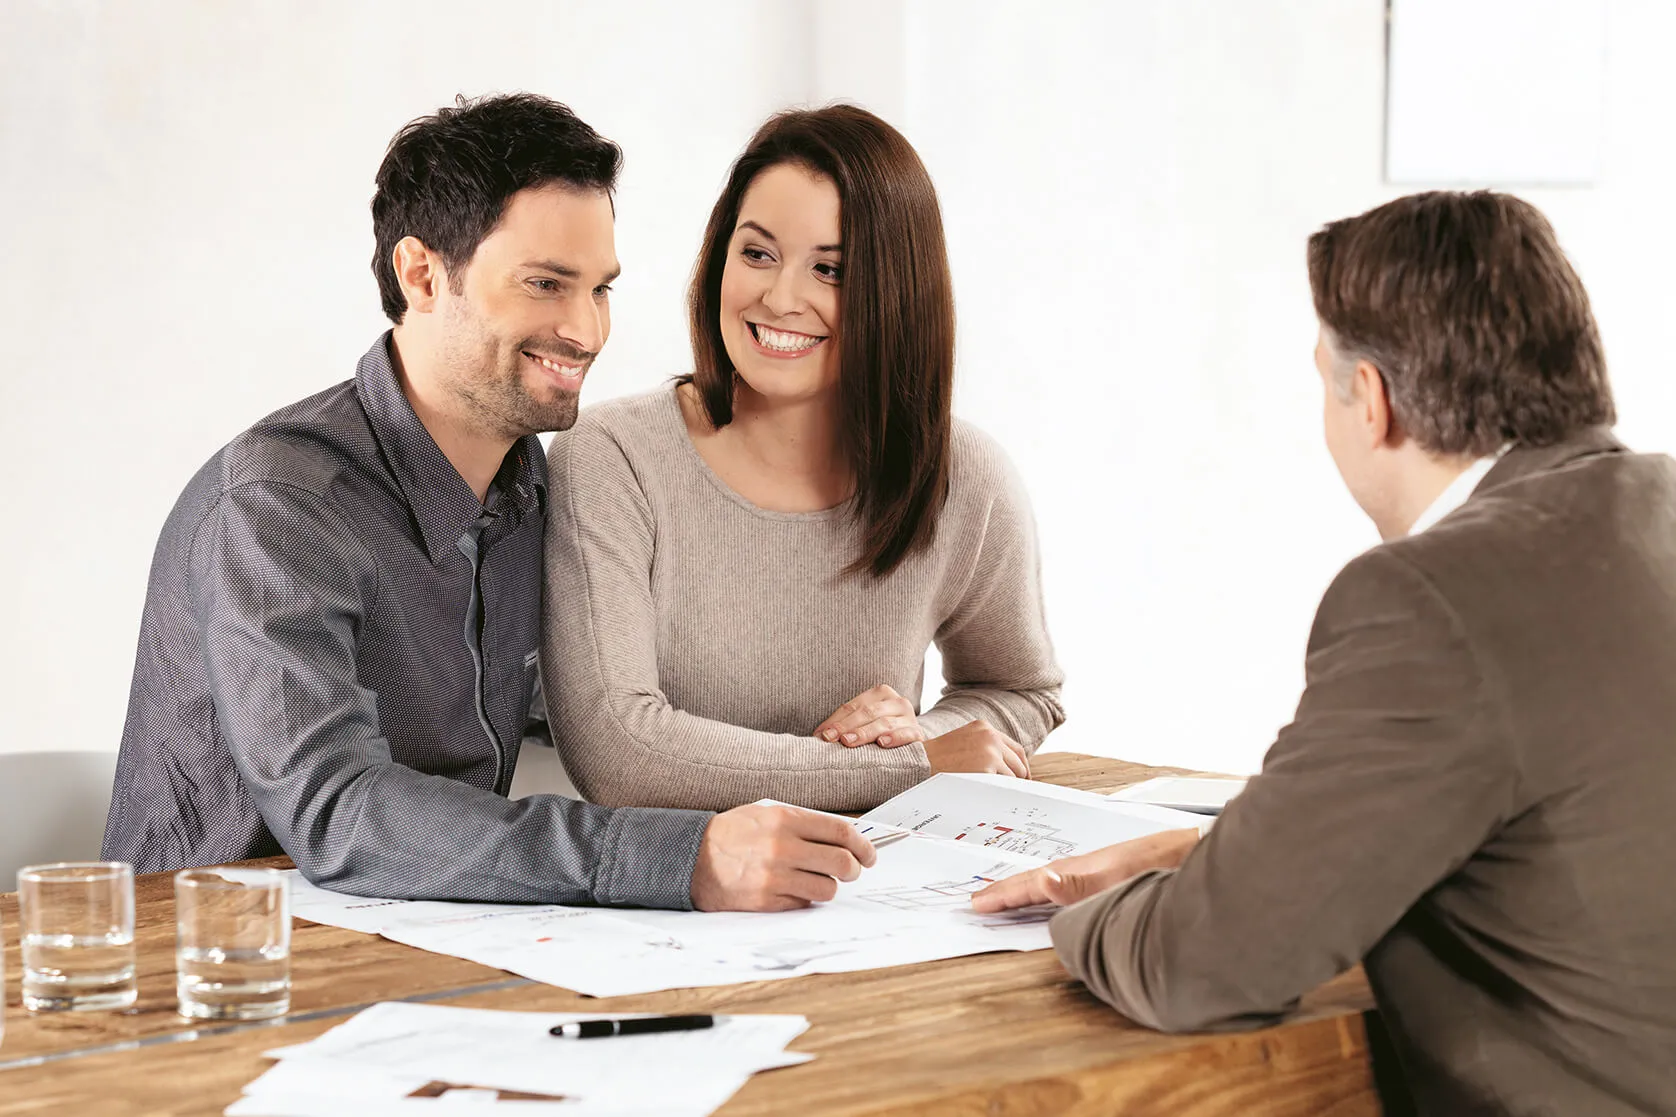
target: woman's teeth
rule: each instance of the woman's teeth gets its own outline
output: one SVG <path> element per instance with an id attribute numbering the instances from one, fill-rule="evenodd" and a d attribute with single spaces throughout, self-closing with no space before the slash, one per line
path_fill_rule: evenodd
<path id="1" fill-rule="evenodd" d="M 813 348 L 825 339 L 817 336 L 776 330 L 759 325 L 753 324 L 755 335 L 760 344 L 767 348 L 782 352 L 799 352 Z"/>

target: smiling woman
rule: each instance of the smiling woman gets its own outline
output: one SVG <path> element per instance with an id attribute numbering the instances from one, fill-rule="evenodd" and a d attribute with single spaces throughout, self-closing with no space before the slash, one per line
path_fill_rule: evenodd
<path id="1" fill-rule="evenodd" d="M 853 486 L 854 509 L 866 525 L 864 548 L 853 564 L 881 576 L 930 539 L 948 486 L 955 310 L 936 188 L 910 144 L 887 123 L 857 107 L 840 105 L 812 112 L 788 112 L 767 122 L 738 161 L 710 219 L 689 301 L 696 370 L 691 377 L 711 427 L 719 432 L 790 386 L 761 359 L 785 351 L 757 335 L 765 327 L 829 336 L 839 330 L 838 345 L 788 346 L 811 359 L 792 382 L 825 394 L 829 405 L 816 428 L 838 434 L 832 462 Z M 844 293 L 844 323 L 838 321 L 839 287 Z"/>
<path id="2" fill-rule="evenodd" d="M 597 802 L 724 809 L 766 796 L 822 809 L 867 808 L 939 770 L 1028 776 L 1030 755 L 1062 720 L 1059 673 L 1044 624 L 1033 523 L 1023 490 L 998 445 L 952 416 L 954 306 L 936 192 L 914 149 L 888 124 L 864 110 L 842 105 L 772 117 L 737 161 L 707 227 L 689 298 L 695 370 L 666 390 L 591 408 L 553 444 L 543 671 L 555 741 L 580 791 Z M 934 707 L 920 712 L 925 652 L 938 645 L 949 685 Z"/>
<path id="3" fill-rule="evenodd" d="M 756 396 L 828 395 L 837 387 L 838 363 L 827 344 L 838 320 L 838 286 L 841 273 L 840 203 L 836 186 L 829 178 L 797 165 L 783 164 L 764 171 L 749 187 L 723 268 L 720 296 L 720 324 L 729 360 L 739 377 L 734 388 Z M 734 403 L 731 393 L 727 402 L 730 418 Z"/>

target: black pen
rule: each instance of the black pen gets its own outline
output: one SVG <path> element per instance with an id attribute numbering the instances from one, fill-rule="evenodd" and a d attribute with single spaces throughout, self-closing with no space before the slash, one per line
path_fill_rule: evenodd
<path id="1" fill-rule="evenodd" d="M 704 1029 L 714 1026 L 714 1016 L 707 1014 L 695 1014 L 613 1020 L 591 1020 L 558 1025 L 551 1028 L 549 1033 L 555 1037 L 581 1039 Z"/>

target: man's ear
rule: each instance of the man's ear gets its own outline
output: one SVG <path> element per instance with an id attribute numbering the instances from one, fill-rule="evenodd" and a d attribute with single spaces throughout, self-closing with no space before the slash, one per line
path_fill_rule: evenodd
<path id="1" fill-rule="evenodd" d="M 1356 405 L 1359 422 L 1369 447 L 1376 448 L 1392 441 L 1397 433 L 1386 384 L 1380 371 L 1367 360 L 1358 360 L 1353 373 L 1353 399 Z"/>
<path id="2" fill-rule="evenodd" d="M 393 251 L 393 266 L 395 275 L 405 297 L 408 309 L 420 313 L 430 313 L 434 308 L 442 287 L 447 281 L 446 271 L 439 257 L 429 249 L 417 237 L 407 236 L 397 243 Z"/>

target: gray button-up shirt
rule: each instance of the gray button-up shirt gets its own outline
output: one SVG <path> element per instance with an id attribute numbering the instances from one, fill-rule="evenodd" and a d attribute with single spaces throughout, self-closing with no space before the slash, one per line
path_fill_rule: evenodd
<path id="1" fill-rule="evenodd" d="M 345 891 L 391 897 L 690 906 L 690 877 L 709 814 L 649 808 L 610 809 L 554 796 L 506 799 L 537 675 L 546 472 L 541 443 L 531 435 L 514 445 L 481 504 L 413 413 L 394 373 L 387 333 L 361 358 L 355 378 L 265 418 L 214 456 L 189 483 L 164 526 L 152 567 L 104 852 L 146 873 L 287 852 L 311 881 Z"/>

